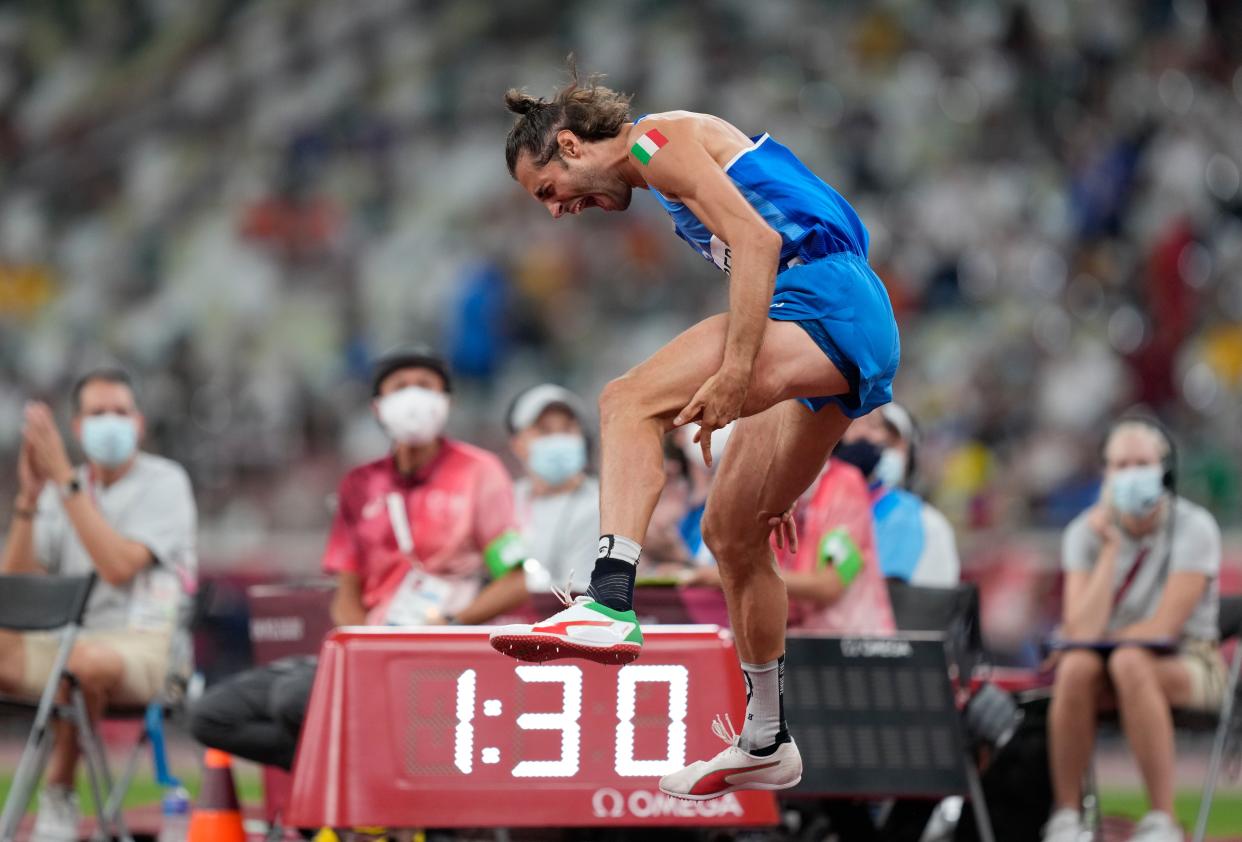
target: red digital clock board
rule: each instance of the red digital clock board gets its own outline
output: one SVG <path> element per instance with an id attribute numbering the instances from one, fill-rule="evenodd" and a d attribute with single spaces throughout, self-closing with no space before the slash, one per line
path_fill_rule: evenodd
<path id="1" fill-rule="evenodd" d="M 497 654 L 488 644 L 486 628 L 340 628 L 326 638 L 295 766 L 288 821 L 296 826 L 481 827 L 494 826 L 711 825 L 743 826 L 776 823 L 776 804 L 771 792 L 740 792 L 702 803 L 674 799 L 659 793 L 658 778 L 697 759 L 706 759 L 724 748 L 709 726 L 717 714 L 728 713 L 739 726 L 744 714 L 744 692 L 731 637 L 714 626 L 657 626 L 646 629 L 641 659 L 622 668 L 572 660 L 527 665 Z"/>

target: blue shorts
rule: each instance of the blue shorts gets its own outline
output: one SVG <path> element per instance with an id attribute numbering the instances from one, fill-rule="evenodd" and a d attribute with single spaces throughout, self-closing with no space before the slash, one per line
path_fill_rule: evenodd
<path id="1" fill-rule="evenodd" d="M 768 315 L 773 320 L 796 322 L 805 330 L 845 377 L 850 388 L 846 394 L 799 399 L 815 412 L 832 402 L 838 404 L 849 418 L 858 418 L 892 400 L 892 382 L 900 360 L 900 342 L 893 312 L 885 287 L 864 258 L 851 252 L 842 252 L 786 269 L 777 275 L 773 300 Z"/>

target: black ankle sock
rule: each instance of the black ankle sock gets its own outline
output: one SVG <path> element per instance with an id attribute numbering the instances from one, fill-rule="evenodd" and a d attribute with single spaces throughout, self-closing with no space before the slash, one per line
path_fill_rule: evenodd
<path id="1" fill-rule="evenodd" d="M 598 558 L 593 569 L 590 586 L 587 592 L 595 601 L 613 610 L 622 611 L 631 610 L 637 566 L 628 562 L 610 558 Z"/>
<path id="2" fill-rule="evenodd" d="M 782 728 L 771 745 L 760 749 L 748 751 L 752 756 L 762 757 L 771 756 L 781 745 L 792 741 L 787 729 Z"/>

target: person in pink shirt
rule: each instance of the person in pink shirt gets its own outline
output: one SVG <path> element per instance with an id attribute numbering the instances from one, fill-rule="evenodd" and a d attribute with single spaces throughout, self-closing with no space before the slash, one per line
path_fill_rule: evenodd
<path id="1" fill-rule="evenodd" d="M 788 627 L 869 636 L 889 636 L 896 630 L 885 580 L 877 562 L 870 497 L 865 479 L 855 466 L 831 457 L 819 478 L 789 516 L 771 521 L 776 557 L 790 602 Z M 719 585 L 719 574 L 715 566 L 697 568 L 686 578 L 686 584 Z"/>
<path id="2" fill-rule="evenodd" d="M 323 570 L 337 577 L 338 586 L 332 609 L 337 624 L 422 624 L 444 622 L 481 624 L 525 601 L 527 595 L 522 574 L 507 575 L 525 559 L 516 519 L 513 482 L 499 458 L 491 452 L 442 436 L 449 405 L 447 368 L 439 358 L 417 349 L 390 355 L 376 367 L 373 392 L 376 417 L 395 444 L 392 454 L 353 469 L 340 482 L 337 509 L 323 559 Z"/>
<path id="3" fill-rule="evenodd" d="M 790 627 L 830 631 L 848 634 L 884 636 L 893 634 L 896 629 L 885 580 L 878 564 L 869 491 L 863 475 L 854 466 L 832 457 L 796 515 L 800 541 L 783 540 L 777 555 L 791 603 Z"/>
<path id="4" fill-rule="evenodd" d="M 386 625 L 481 624 L 513 609 L 528 599 L 522 567 L 526 557 L 517 531 L 512 482 L 498 456 L 442 435 L 449 411 L 451 382 L 446 362 L 427 350 L 416 348 L 392 352 L 375 363 L 372 409 L 394 446 L 387 456 L 349 471 L 339 484 L 338 505 L 323 558 L 323 569 L 338 580 L 330 612 L 337 625 Z M 210 688 L 191 710 L 191 731 L 201 743 L 261 763 L 291 769 L 314 677 L 316 658 L 291 658 L 242 673 Z"/>

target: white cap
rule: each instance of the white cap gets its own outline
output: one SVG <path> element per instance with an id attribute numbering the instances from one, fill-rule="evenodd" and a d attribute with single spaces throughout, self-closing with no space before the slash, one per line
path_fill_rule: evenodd
<path id="1" fill-rule="evenodd" d="M 511 434 L 527 429 L 537 421 L 544 411 L 553 406 L 564 406 L 578 421 L 580 425 L 585 423 L 586 409 L 580 398 L 570 390 L 555 384 L 548 383 L 535 386 L 519 394 L 510 406 L 506 419 L 506 424 Z"/>
<path id="2" fill-rule="evenodd" d="M 896 430 L 899 436 L 903 441 L 910 442 L 914 441 L 916 436 L 916 429 L 911 415 L 902 405 L 891 402 L 881 407 L 881 417 Z"/>

